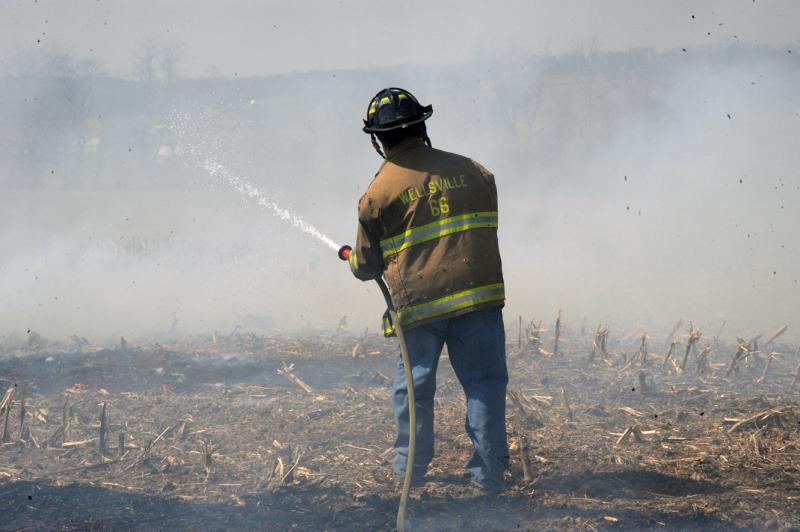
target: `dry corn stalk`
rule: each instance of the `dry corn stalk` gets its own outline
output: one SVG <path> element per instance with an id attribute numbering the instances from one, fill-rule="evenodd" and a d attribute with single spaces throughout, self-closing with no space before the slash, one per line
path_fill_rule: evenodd
<path id="1" fill-rule="evenodd" d="M 544 348 L 540 346 L 537 350 L 537 354 L 545 358 L 549 358 L 553 356 L 553 352 L 549 352 Z"/>
<path id="2" fill-rule="evenodd" d="M 666 368 L 669 362 L 670 361 L 676 345 L 679 345 L 679 341 L 674 340 L 672 341 L 671 341 L 669 349 L 664 359 L 663 366 L 663 368 Z"/>
<path id="3" fill-rule="evenodd" d="M 517 426 L 517 431 L 519 442 L 519 447 L 520 459 L 523 475 L 523 481 L 528 482 L 532 481 L 531 471 L 531 467 L 529 455 L 529 447 L 528 440 L 521 426 Z"/>
<path id="4" fill-rule="evenodd" d="M 664 345 L 673 343 L 673 339 L 678 330 L 682 327 L 683 323 L 683 319 L 680 319 L 676 324 L 668 336 L 666 341 Z"/>
<path id="5" fill-rule="evenodd" d="M 69 431 L 70 417 L 68 414 L 69 410 L 69 395 L 66 395 L 62 410 L 62 414 L 61 425 L 43 442 L 48 445 L 53 444 L 60 440 L 61 444 L 70 439 Z"/>
<path id="6" fill-rule="evenodd" d="M 756 459 L 762 458 L 762 444 L 761 439 L 757 433 L 752 433 L 750 437 L 754 455 Z"/>
<path id="7" fill-rule="evenodd" d="M 727 320 L 724 320 L 721 325 L 713 339 L 715 345 L 717 344 L 725 327 L 727 323 Z"/>
<path id="8" fill-rule="evenodd" d="M 738 362 L 743 359 L 745 359 L 755 352 L 755 350 L 751 351 L 752 345 L 756 342 L 759 337 L 755 338 L 749 342 L 747 342 L 743 339 L 737 337 L 738 347 L 732 358 L 731 362 L 726 372 L 726 376 L 729 376 L 737 367 Z"/>
<path id="9" fill-rule="evenodd" d="M 638 366 L 642 366 L 646 365 L 648 352 L 647 334 L 643 333 L 641 338 L 639 350 L 637 351 L 636 358 L 636 363 Z"/>
<path id="10" fill-rule="evenodd" d="M 696 331 L 692 328 L 689 333 L 683 360 L 680 367 L 681 371 L 685 371 L 685 369 L 688 359 L 690 353 L 695 344 L 702 336 L 702 331 Z"/>
<path id="11" fill-rule="evenodd" d="M 512 403 L 520 412 L 523 418 L 531 419 L 538 428 L 544 425 L 540 419 L 539 412 L 535 405 L 528 400 L 523 393 L 516 388 L 509 387 L 507 391 L 507 396 Z"/>
<path id="12" fill-rule="evenodd" d="M 800 380 L 800 365 L 799 363 L 797 368 L 790 387 L 793 389 Z M 797 354 L 796 358 L 800 358 L 800 348 L 798 348 Z"/>
<path id="13" fill-rule="evenodd" d="M 758 384 L 763 384 L 765 381 L 772 363 L 773 359 L 781 356 L 781 354 L 773 351 L 768 356 L 761 376 L 757 381 Z"/>
<path id="14" fill-rule="evenodd" d="M 11 402 L 16 389 L 15 387 L 9 387 L 5 392 L 3 396 L 2 400 L 0 400 L 0 416 L 5 412 L 10 409 Z"/>
<path id="15" fill-rule="evenodd" d="M 99 432 L 98 445 L 98 449 L 101 455 L 105 455 L 107 448 L 108 427 L 107 410 L 107 402 L 103 402 L 99 419 L 100 423 Z"/>
<path id="16" fill-rule="evenodd" d="M 739 420 L 729 427 L 728 432 L 735 432 L 753 429 L 760 429 L 770 425 L 777 425 L 785 429 L 790 427 L 794 427 L 797 423 L 797 416 L 792 407 L 781 407 L 767 410 L 745 419 Z"/>
<path id="17" fill-rule="evenodd" d="M 626 353 L 622 353 L 623 360 L 622 363 L 623 364 L 621 370 L 620 368 L 620 372 L 625 372 L 633 366 L 636 361 L 636 356 L 632 357 L 629 359 L 627 354 Z"/>
<path id="18" fill-rule="evenodd" d="M 647 390 L 648 389 L 647 380 L 647 373 L 644 371 L 640 371 L 638 375 L 638 383 L 640 391 L 643 392 Z"/>
<path id="19" fill-rule="evenodd" d="M 207 480 L 210 475 L 212 471 L 213 463 L 212 454 L 213 456 L 213 451 L 204 439 L 201 443 L 201 447 L 203 462 L 203 467 Z"/>
<path id="20" fill-rule="evenodd" d="M 762 335 L 759 335 L 751 341 L 752 347 L 749 354 L 744 359 L 745 365 L 748 370 L 750 369 L 750 364 L 753 356 L 761 354 L 761 351 L 758 343 Z"/>
<path id="21" fill-rule="evenodd" d="M 557 356 L 558 352 L 560 336 L 561 324 L 561 310 L 559 308 L 555 325 L 555 330 L 554 334 L 555 336 L 554 341 L 553 356 Z"/>
<path id="22" fill-rule="evenodd" d="M 190 427 L 190 423 L 192 420 L 191 416 L 187 416 L 181 423 L 177 431 L 174 435 L 175 441 L 182 441 L 191 430 Z"/>
<path id="23" fill-rule="evenodd" d="M 706 345 L 697 356 L 696 366 L 696 370 L 697 374 L 702 375 L 706 375 L 711 373 L 711 368 L 709 360 L 709 355 L 711 354 L 712 350 L 711 346 Z"/>
<path id="24" fill-rule="evenodd" d="M 542 327 L 542 322 L 536 323 L 533 319 L 526 329 L 526 342 L 528 347 L 537 353 L 541 348 L 541 339 L 546 329 Z"/>
<path id="25" fill-rule="evenodd" d="M 361 345 L 360 342 L 356 342 L 352 348 L 351 351 L 351 358 L 355 358 L 364 355 L 364 349 Z"/>
<path id="26" fill-rule="evenodd" d="M 618 446 L 631 436 L 632 436 L 637 443 L 641 443 L 643 441 L 641 431 L 638 427 L 634 426 L 630 426 L 625 430 L 615 442 L 615 446 Z"/>
<path id="27" fill-rule="evenodd" d="M 8 430 L 11 413 L 11 408 L 13 397 L 17 387 L 12 387 L 7 389 L 0 404 L 0 414 L 5 414 L 2 437 L 0 439 L 4 443 L 8 441 Z"/>
<path id="28" fill-rule="evenodd" d="M 561 391 L 562 406 L 564 407 L 568 421 L 572 421 L 574 418 L 574 413 L 570 405 L 567 394 L 566 390 L 562 386 Z"/>
<path id="29" fill-rule="evenodd" d="M 619 407 L 619 410 L 628 414 L 635 417 L 643 417 L 644 413 L 631 407 L 625 406 L 621 407 Z"/>
<path id="30" fill-rule="evenodd" d="M 789 325 L 784 325 L 773 333 L 761 347 L 763 351 L 776 340 L 780 336 L 787 331 Z"/>
<path id="31" fill-rule="evenodd" d="M 24 437 L 25 435 L 25 426 L 26 406 L 25 399 L 26 401 L 25 392 L 25 387 L 23 387 L 21 394 L 19 414 L 19 425 L 18 440 L 28 439 Z"/>
<path id="32" fill-rule="evenodd" d="M 603 327 L 602 324 L 598 324 L 592 346 L 592 351 L 588 363 L 591 364 L 599 353 L 602 357 L 607 357 L 607 339 L 609 332 L 609 327 Z"/>
<path id="33" fill-rule="evenodd" d="M 282 364 L 282 368 L 278 370 L 278 373 L 284 376 L 307 393 L 313 393 L 314 389 L 298 377 L 293 373 L 294 364 L 287 365 L 284 361 Z"/>
<path id="34" fill-rule="evenodd" d="M 62 432 L 62 443 L 70 439 L 70 429 L 71 417 L 69 401 L 69 395 L 66 395 L 63 407 L 62 414 L 62 426 L 61 424 Z"/>
<path id="35" fill-rule="evenodd" d="M 297 466 L 302 455 L 298 452 L 296 452 L 293 462 L 287 469 L 281 457 L 277 457 L 268 485 L 269 491 L 275 491 L 286 483 L 291 480 L 293 473 Z"/>

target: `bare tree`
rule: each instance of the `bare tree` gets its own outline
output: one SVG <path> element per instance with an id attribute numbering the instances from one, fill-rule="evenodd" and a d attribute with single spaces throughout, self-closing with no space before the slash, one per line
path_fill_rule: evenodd
<path id="1" fill-rule="evenodd" d="M 172 83 L 178 78 L 178 67 L 181 57 L 181 48 L 180 44 L 174 41 L 162 45 L 158 61 L 163 78 L 166 83 Z"/>
<path id="2" fill-rule="evenodd" d="M 18 120 L 26 126 L 20 128 L 16 140 L 20 160 L 29 166 L 23 173 L 30 180 L 29 185 L 34 187 L 43 185 L 43 175 L 52 174 L 65 185 L 75 175 L 80 174 L 80 166 L 84 158 L 85 142 L 89 134 L 90 119 L 94 114 L 94 79 L 103 73 L 102 65 L 92 60 L 76 61 L 69 51 L 53 49 L 39 53 L 18 56 L 17 61 L 28 60 L 24 63 L 13 67 L 14 76 L 25 79 L 26 105 L 21 107 L 18 113 Z"/>
<path id="3" fill-rule="evenodd" d="M 577 56 L 579 63 L 579 74 L 576 78 L 576 82 L 584 96 L 585 109 L 584 124 L 581 129 L 586 143 L 587 151 L 587 160 L 591 170 L 593 162 L 593 137 L 594 115 L 593 117 L 595 92 L 600 68 L 598 64 L 598 41 L 595 36 L 589 43 L 580 47 L 580 52 Z"/>
<path id="4" fill-rule="evenodd" d="M 147 39 L 141 42 L 135 54 L 135 58 L 133 75 L 137 79 L 144 82 L 149 85 L 157 80 L 158 56 L 158 51 L 156 45 L 152 39 Z"/>

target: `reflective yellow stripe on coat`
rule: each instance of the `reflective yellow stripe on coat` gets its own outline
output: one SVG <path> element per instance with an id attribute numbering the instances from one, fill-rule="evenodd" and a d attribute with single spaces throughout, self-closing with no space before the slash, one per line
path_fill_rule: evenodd
<path id="1" fill-rule="evenodd" d="M 486 302 L 500 301 L 505 299 L 503 283 L 495 283 L 462 291 L 440 298 L 403 309 L 399 313 L 400 320 L 403 326 L 409 325 L 419 321 L 438 317 L 456 311 L 473 307 Z"/>
<path id="2" fill-rule="evenodd" d="M 497 212 L 479 212 L 450 217 L 417 227 L 412 228 L 398 235 L 380 241 L 384 259 L 387 258 L 412 246 L 440 238 L 446 235 L 477 228 L 498 228 L 498 216 Z"/>

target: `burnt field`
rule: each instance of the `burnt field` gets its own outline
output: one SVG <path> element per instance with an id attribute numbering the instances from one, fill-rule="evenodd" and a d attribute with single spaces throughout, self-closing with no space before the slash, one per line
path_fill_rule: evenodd
<path id="1" fill-rule="evenodd" d="M 366 530 L 393 529 L 398 496 L 390 466 L 394 429 L 389 395 L 399 350 L 393 340 L 335 332 L 263 336 L 235 332 L 222 337 L 196 337 L 164 342 L 95 347 L 77 336 L 69 346 L 34 337 L 28 346 L 3 347 L 0 363 L 0 530 L 165 529 Z M 441 361 L 436 409 L 437 453 L 424 486 L 412 488 L 408 522 L 412 530 L 800 529 L 800 392 L 797 346 L 784 343 L 781 329 L 754 339 L 697 330 L 687 321 L 660 333 L 620 329 L 522 325 L 507 316 L 509 365 L 508 426 L 512 460 L 508 491 L 495 500 L 477 496 L 469 490 L 464 465 L 472 449 L 463 428 L 465 401 L 445 355 Z"/>

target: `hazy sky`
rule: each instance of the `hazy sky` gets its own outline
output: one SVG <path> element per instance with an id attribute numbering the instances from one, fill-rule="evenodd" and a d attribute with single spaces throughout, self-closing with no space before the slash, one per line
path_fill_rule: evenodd
<path id="1" fill-rule="evenodd" d="M 8 61 L 39 48 L 65 50 L 77 58 L 91 57 L 102 61 L 112 75 L 129 75 L 135 50 L 145 38 L 161 43 L 176 42 L 182 45 L 181 75 L 191 77 L 215 74 L 245 76 L 320 69 L 369 67 L 387 64 L 453 63 L 485 53 L 522 52 L 569 52 L 594 41 L 599 49 L 624 49 L 634 47 L 667 48 L 736 41 L 779 46 L 799 41 L 800 1 L 727 0 L 713 1 L 576 0 L 483 2 L 405 0 L 401 2 L 340 0 L 304 2 L 295 1 L 115 0 L 0 0 L 0 60 Z"/>

